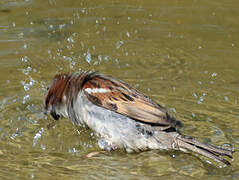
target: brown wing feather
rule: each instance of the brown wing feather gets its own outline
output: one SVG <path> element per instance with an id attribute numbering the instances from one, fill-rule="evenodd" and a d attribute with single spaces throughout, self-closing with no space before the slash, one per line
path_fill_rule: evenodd
<path id="1" fill-rule="evenodd" d="M 154 102 L 149 98 L 127 84 L 119 80 L 114 79 L 110 77 L 106 77 L 101 75 L 96 75 L 90 79 L 83 85 L 83 89 L 89 100 L 93 103 L 97 105 L 116 112 L 134 119 L 147 123 L 166 126 L 171 125 L 171 119 L 164 108 Z M 107 90 L 107 93 L 101 92 L 90 92 L 90 93 L 86 91 L 87 88 L 94 89 L 100 88 Z"/>

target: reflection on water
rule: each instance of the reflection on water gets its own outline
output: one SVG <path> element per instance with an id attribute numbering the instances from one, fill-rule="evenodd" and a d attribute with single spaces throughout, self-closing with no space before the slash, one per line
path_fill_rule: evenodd
<path id="1" fill-rule="evenodd" d="M 239 174 L 238 153 L 234 156 L 233 166 L 227 168 L 219 169 L 196 156 L 175 152 L 166 152 L 152 151 L 130 154 L 118 151 L 114 152 L 101 152 L 95 157 L 88 158 L 85 156 L 91 152 L 99 151 L 95 137 L 90 131 L 81 128 L 77 129 L 66 118 L 56 122 L 42 113 L 42 102 L 47 86 L 52 78 L 56 73 L 83 70 L 96 70 L 116 77 L 126 81 L 148 95 L 167 108 L 169 112 L 184 123 L 183 133 L 197 137 L 202 141 L 226 146 L 232 144 L 238 151 L 239 139 L 239 114 L 238 105 L 239 83 L 237 79 L 239 63 L 238 42 L 239 38 L 238 9 L 238 2 L 219 1 L 172 1 L 168 2 L 148 1 L 114 1 L 110 2 L 102 1 L 60 1 L 56 0 L 42 1 L 21 0 L 17 1 L 2 0 L 0 4 L 0 93 L 0 154 L 1 158 L 0 177 L 12 179 L 19 178 L 43 179 L 54 176 L 58 179 L 76 179 L 80 178 L 89 179 L 131 179 L 140 178 L 149 179 L 161 177 L 167 179 L 189 179 L 193 178 L 230 179 L 238 179 Z"/>

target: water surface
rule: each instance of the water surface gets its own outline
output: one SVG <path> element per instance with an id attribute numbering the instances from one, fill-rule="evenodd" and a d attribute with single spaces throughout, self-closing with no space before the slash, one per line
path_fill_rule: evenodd
<path id="1" fill-rule="evenodd" d="M 0 5 L 0 152 L 0 178 L 5 179 L 48 179 L 53 177 L 57 179 L 173 179 L 238 179 L 239 173 L 238 153 L 234 153 L 234 159 L 231 167 L 220 168 L 212 162 L 199 156 L 177 152 L 168 152 L 152 151 L 129 154 L 120 151 L 112 152 L 102 152 L 95 157 L 87 158 L 87 154 L 98 151 L 97 141 L 90 131 L 75 128 L 67 118 L 56 122 L 49 116 L 44 116 L 42 112 L 42 105 L 44 94 L 49 83 L 55 74 L 65 72 L 73 72 L 81 70 L 95 70 L 124 80 L 167 108 L 172 115 L 184 122 L 184 127 L 180 130 L 185 134 L 194 136 L 204 142 L 220 145 L 232 144 L 237 150 L 239 143 L 239 110 L 238 106 L 239 84 L 239 25 L 238 21 L 239 13 L 239 4 L 236 0 L 206 1 L 173 0 L 168 2 L 164 1 L 141 0 L 125 1 L 85 1 L 69 1 L 51 0 L 47 1 L 19 0 L 1 0 Z"/>

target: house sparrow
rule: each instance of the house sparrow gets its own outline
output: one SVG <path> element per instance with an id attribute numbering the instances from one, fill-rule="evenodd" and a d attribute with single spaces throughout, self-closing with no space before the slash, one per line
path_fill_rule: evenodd
<path id="1" fill-rule="evenodd" d="M 100 148 L 107 150 L 113 150 L 119 148 L 124 148 L 127 152 L 136 151 L 141 151 L 153 149 L 191 151 L 225 164 L 230 165 L 228 161 L 221 156 L 226 156 L 232 159 L 233 150 L 228 150 L 199 142 L 191 137 L 184 136 L 175 129 L 180 122 L 170 116 L 164 108 L 146 96 L 124 82 L 111 77 L 94 72 L 84 72 L 80 73 L 73 73 L 56 75 L 50 85 L 45 97 L 45 113 L 49 112 L 56 121 L 61 117 L 69 117 L 75 125 L 80 125 L 85 126 L 91 129 L 100 137 L 99 144 Z"/>

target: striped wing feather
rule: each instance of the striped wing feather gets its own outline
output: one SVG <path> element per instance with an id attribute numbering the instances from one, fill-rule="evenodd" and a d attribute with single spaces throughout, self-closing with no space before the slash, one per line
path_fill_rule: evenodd
<path id="1" fill-rule="evenodd" d="M 89 100 L 94 104 L 102 107 L 116 112 L 142 122 L 147 123 L 158 125 L 167 126 L 171 125 L 171 120 L 165 109 L 151 100 L 151 99 L 139 92 L 135 89 L 129 86 L 129 85 L 122 81 L 96 74 L 96 75 L 88 79 L 83 85 L 83 89 Z M 99 89 L 99 91 L 96 90 Z"/>

